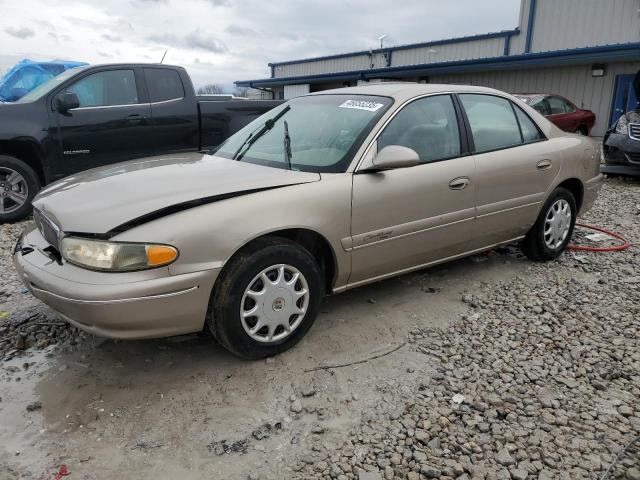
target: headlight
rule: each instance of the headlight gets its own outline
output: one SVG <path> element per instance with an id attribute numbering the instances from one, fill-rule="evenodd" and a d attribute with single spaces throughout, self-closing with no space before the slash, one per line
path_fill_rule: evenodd
<path id="1" fill-rule="evenodd" d="M 628 123 L 625 117 L 623 115 L 618 121 L 615 130 L 615 132 L 620 134 L 627 135 L 628 135 L 629 130 L 628 129 Z"/>
<path id="2" fill-rule="evenodd" d="M 60 246 L 62 255 L 67 262 L 86 268 L 107 271 L 127 271 L 148 269 L 170 264 L 179 256 L 176 248 L 166 245 L 135 243 L 125 243 L 94 240 L 75 237 L 64 237 Z"/>

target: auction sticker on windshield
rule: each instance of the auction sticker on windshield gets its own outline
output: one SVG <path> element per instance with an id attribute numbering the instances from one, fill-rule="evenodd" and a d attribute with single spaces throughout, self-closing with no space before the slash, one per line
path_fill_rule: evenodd
<path id="1" fill-rule="evenodd" d="M 384 105 L 380 103 L 370 101 L 360 100 L 346 100 L 343 104 L 339 105 L 339 108 L 343 108 L 364 110 L 374 112 L 383 107 Z"/>

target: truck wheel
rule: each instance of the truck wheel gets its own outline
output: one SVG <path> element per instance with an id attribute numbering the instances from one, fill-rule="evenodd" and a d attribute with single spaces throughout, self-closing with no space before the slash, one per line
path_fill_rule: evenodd
<path id="1" fill-rule="evenodd" d="M 561 255 L 571 238 L 575 224 L 577 210 L 574 197 L 571 192 L 564 188 L 558 187 L 552 193 L 542 209 L 536 222 L 526 235 L 521 246 L 522 250 L 529 259 L 542 262 L 555 259 Z"/>
<path id="2" fill-rule="evenodd" d="M 237 254 L 227 263 L 219 277 L 212 295 L 207 323 L 217 341 L 234 355 L 246 359 L 260 359 L 278 354 L 294 346 L 308 331 L 316 318 L 324 293 L 321 269 L 308 251 L 297 244 L 286 239 L 273 237 L 258 240 Z"/>
<path id="3" fill-rule="evenodd" d="M 37 175 L 31 167 L 22 161 L 10 156 L 0 155 L 0 223 L 12 222 L 20 220 L 28 216 L 31 211 L 31 202 L 33 198 L 40 189 L 41 185 Z"/>

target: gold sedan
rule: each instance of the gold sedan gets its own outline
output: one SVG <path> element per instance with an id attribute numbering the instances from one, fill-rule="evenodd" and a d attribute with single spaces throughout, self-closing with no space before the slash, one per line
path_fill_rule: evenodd
<path id="1" fill-rule="evenodd" d="M 223 346 L 238 356 L 254 359 L 274 355 L 295 345 L 313 324 L 323 296 L 517 241 L 529 258 L 540 262 L 558 257 L 569 242 L 577 215 L 592 206 L 600 185 L 600 149 L 592 139 L 562 132 L 526 104 L 502 92 L 481 87 L 389 83 L 316 93 L 293 99 L 255 120 L 209 154 L 176 154 L 114 165 L 68 177 L 44 189 L 34 201 L 35 225 L 27 229 L 15 249 L 14 264 L 29 290 L 69 322 L 94 334 L 118 338 L 138 338 L 174 335 L 209 329 Z"/>

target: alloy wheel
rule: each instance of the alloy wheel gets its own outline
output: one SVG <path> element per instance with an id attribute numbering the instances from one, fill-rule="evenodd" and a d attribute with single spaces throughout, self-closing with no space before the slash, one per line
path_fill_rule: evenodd
<path id="1" fill-rule="evenodd" d="M 7 167 L 0 167 L 0 214 L 6 214 L 11 213 L 19 209 L 26 203 L 28 196 L 28 186 L 24 177 L 16 171 Z"/>

